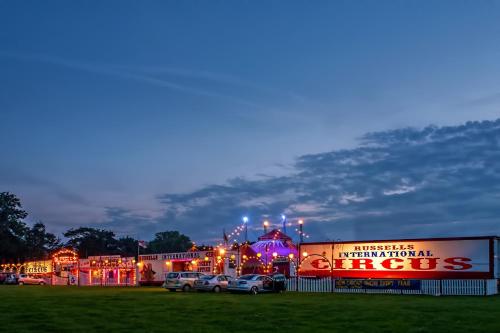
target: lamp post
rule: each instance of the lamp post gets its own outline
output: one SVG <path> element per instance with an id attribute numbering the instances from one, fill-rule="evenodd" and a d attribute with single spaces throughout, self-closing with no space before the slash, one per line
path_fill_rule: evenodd
<path id="1" fill-rule="evenodd" d="M 259 251 L 256 255 L 256 256 L 260 263 L 262 263 L 261 259 L 262 255 L 261 251 L 260 253 Z M 264 269 L 267 268 L 267 263 L 266 261 L 266 265 Z M 255 267 L 254 269 L 254 274 L 255 272 Z"/>
<path id="2" fill-rule="evenodd" d="M 263 222 L 264 234 L 266 234 L 268 229 L 269 223 L 267 220 Z"/>
<path id="3" fill-rule="evenodd" d="M 299 226 L 299 229 L 300 243 L 304 242 L 303 241 L 303 226 L 304 222 L 301 218 L 298 222 Z"/>
<path id="4" fill-rule="evenodd" d="M 222 262 L 222 269 L 219 269 L 221 267 L 216 267 L 218 268 L 219 272 L 219 274 L 225 274 L 226 272 L 225 268 L 226 264 L 226 255 L 225 257 L 226 252 L 225 248 L 221 248 L 218 250 L 219 254 L 217 257 L 218 261 L 221 262 Z M 220 264 L 221 263 L 217 264 L 220 265 Z"/>
<path id="5" fill-rule="evenodd" d="M 236 274 L 237 279 L 240 275 L 240 265 L 241 261 L 240 252 L 240 245 L 238 242 L 237 247 L 237 261 L 235 263 L 237 264 L 236 273 Z"/>
<path id="6" fill-rule="evenodd" d="M 247 228 L 248 220 L 249 220 L 247 216 L 244 216 L 242 219 L 244 224 L 245 238 L 245 243 L 249 242 L 248 241 L 248 226 Z"/>
<path id="7" fill-rule="evenodd" d="M 298 255 L 297 262 L 298 264 L 296 268 L 297 288 L 297 292 L 299 288 L 299 274 L 300 270 L 301 254 L 301 245 L 303 241 L 303 223 L 304 223 L 302 219 L 300 219 L 299 221 L 298 219 L 299 231 L 299 243 L 297 249 L 298 247 Z"/>
<path id="8" fill-rule="evenodd" d="M 288 256 L 289 262 L 293 264 L 294 266 L 295 273 L 296 291 L 298 291 L 298 257 L 297 259 L 297 263 L 294 259 L 294 254 L 292 253 L 291 252 Z M 300 255 L 299 256 L 300 258 Z"/>

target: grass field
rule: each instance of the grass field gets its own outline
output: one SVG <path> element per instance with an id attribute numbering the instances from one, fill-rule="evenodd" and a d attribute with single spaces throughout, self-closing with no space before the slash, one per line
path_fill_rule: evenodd
<path id="1" fill-rule="evenodd" d="M 312 294 L 292 293 L 260 295 L 255 296 L 245 295 L 169 292 L 159 288 L 42 287 L 36 286 L 0 286 L 0 315 L 2 332 L 203 332 L 336 332 L 500 332 L 500 297 L 450 297 L 347 294 Z"/>

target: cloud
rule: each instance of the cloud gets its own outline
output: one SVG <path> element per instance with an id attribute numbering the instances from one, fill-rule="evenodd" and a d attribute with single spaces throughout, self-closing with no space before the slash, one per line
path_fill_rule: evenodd
<path id="1" fill-rule="evenodd" d="M 500 104 L 500 92 L 495 92 L 497 93 L 494 93 L 475 98 L 470 99 L 462 103 L 461 106 L 469 108 L 474 107 L 479 107 L 492 105 L 495 106 L 499 104 Z"/>
<path id="2" fill-rule="evenodd" d="M 252 180 L 240 178 L 231 180 L 222 185 L 213 185 L 185 194 L 163 194 L 158 197 L 165 206 L 166 212 L 161 223 L 167 222 L 198 238 L 217 239 L 223 228 L 229 229 L 239 223 L 239 217 L 245 214 L 251 215 L 251 228 L 258 234 L 262 219 L 271 217 L 278 221 L 281 213 L 286 212 L 290 219 L 304 218 L 311 237 L 316 240 L 344 238 L 355 239 L 494 234 L 500 234 L 499 216 L 500 182 L 500 121 L 469 122 L 460 126 L 441 127 L 431 126 L 421 129 L 408 128 L 367 134 L 360 139 L 360 145 L 356 148 L 302 156 L 297 159 L 292 173 L 286 176 Z"/>
<path id="3" fill-rule="evenodd" d="M 100 74 L 123 79 L 131 80 L 173 90 L 192 95 L 221 99 L 242 105 L 251 107 L 255 109 L 264 109 L 264 107 L 256 103 L 246 99 L 240 98 L 210 90 L 198 87 L 181 84 L 173 80 L 169 80 L 162 78 L 158 78 L 153 75 L 145 74 L 142 72 L 134 71 L 134 68 L 123 66 L 105 65 L 65 59 L 60 57 L 40 54 L 36 55 L 27 55 L 8 52 L 0 51 L 0 56 L 26 61 L 31 61 L 45 63 L 82 71 Z M 177 73 L 183 73 L 181 70 Z"/>
<path id="4" fill-rule="evenodd" d="M 459 126 L 438 127 L 430 126 L 422 129 L 408 128 L 365 134 L 356 148 L 299 156 L 287 170 L 287 175 L 229 179 L 226 183 L 209 185 L 188 193 L 164 193 L 156 196 L 159 211 L 152 212 L 124 206 L 101 207 L 102 211 L 86 223 L 113 229 L 117 234 L 151 238 L 155 232 L 166 230 L 179 230 L 199 242 L 215 242 L 221 240 L 223 228 L 228 231 L 240 225 L 242 216 L 249 216 L 249 235 L 252 240 L 262 233 L 262 220 L 267 219 L 278 226 L 283 212 L 293 224 L 300 218 L 305 220 L 306 232 L 312 237 L 308 240 L 347 239 L 353 240 L 445 236 L 480 235 L 500 234 L 498 219 L 500 214 L 500 119 L 495 121 L 469 122 Z M 79 197 L 69 193 L 70 209 L 58 209 L 58 221 L 81 221 L 80 216 L 89 216 L 88 210 L 99 211 L 94 202 L 89 208 Z M 52 187 L 56 194 L 66 198 L 63 188 Z M 23 178 L 27 182 L 44 185 L 40 181 Z M 296 238 L 295 228 L 291 227 L 288 231 Z"/>
<path id="5" fill-rule="evenodd" d="M 356 203 L 359 202 L 363 202 L 371 198 L 367 196 L 360 196 L 356 193 L 352 193 L 354 194 L 343 194 L 338 202 L 344 205 L 346 205 L 352 202 Z"/>

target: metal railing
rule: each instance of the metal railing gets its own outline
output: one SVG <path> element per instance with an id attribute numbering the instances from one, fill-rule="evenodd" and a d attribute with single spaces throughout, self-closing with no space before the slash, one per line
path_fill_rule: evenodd
<path id="1" fill-rule="evenodd" d="M 436 295 L 493 295 L 498 294 L 498 283 L 496 279 L 480 280 L 420 280 L 420 287 L 416 289 L 382 289 L 360 288 L 335 288 L 335 280 L 330 278 L 318 278 L 320 279 L 300 277 L 301 278 L 291 277 L 287 282 L 287 290 L 291 291 L 308 292 L 314 292 L 355 293 L 393 294 L 413 294 Z"/>

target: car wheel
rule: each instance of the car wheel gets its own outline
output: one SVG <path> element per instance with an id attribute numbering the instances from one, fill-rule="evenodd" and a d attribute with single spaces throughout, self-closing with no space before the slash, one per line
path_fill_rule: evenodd
<path id="1" fill-rule="evenodd" d="M 215 293 L 219 293 L 221 290 L 220 286 L 215 286 L 213 289 L 213 290 Z"/>
<path id="2" fill-rule="evenodd" d="M 175 292 L 177 290 L 174 288 L 169 288 L 168 290 L 171 292 Z"/>
<path id="3" fill-rule="evenodd" d="M 189 292 L 191 288 L 190 285 L 187 284 L 183 286 L 182 291 L 185 292 Z"/>
<path id="4" fill-rule="evenodd" d="M 45 286 L 45 282 L 40 282 L 39 285 L 43 286 L 44 284 Z"/>
<path id="5" fill-rule="evenodd" d="M 253 286 L 250 291 L 251 294 L 253 295 L 257 295 L 258 293 L 258 288 L 255 286 Z"/>
<path id="6" fill-rule="evenodd" d="M 19 281 L 19 285 L 24 285 L 24 282 L 21 281 L 20 283 Z"/>

